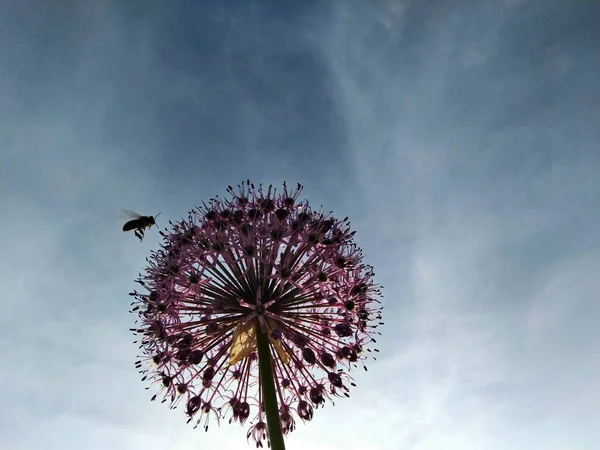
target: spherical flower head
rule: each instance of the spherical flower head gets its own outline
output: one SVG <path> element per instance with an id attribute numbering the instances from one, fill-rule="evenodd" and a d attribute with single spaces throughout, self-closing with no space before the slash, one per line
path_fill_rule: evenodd
<path id="1" fill-rule="evenodd" d="M 145 273 L 137 280 L 147 291 L 142 293 L 134 292 L 133 310 L 139 317 L 140 326 L 132 331 L 141 336 L 142 357 L 136 364 L 146 379 L 154 384 L 158 392 L 152 399 L 159 397 L 173 407 L 182 406 L 187 416 L 207 429 L 210 416 L 249 424 L 248 436 L 260 447 L 269 439 L 258 369 L 257 332 L 267 336 L 283 433 L 295 430 L 296 420 L 311 421 L 315 409 L 337 396 L 347 396 L 353 383 L 348 371 L 360 364 L 366 369 L 365 362 L 373 344 L 377 326 L 381 324 L 380 289 L 373 281 L 374 274 L 371 267 L 362 263 L 362 252 L 354 243 L 348 220 L 338 220 L 329 213 L 312 210 L 307 202 L 299 200 L 301 185 L 290 191 L 284 182 L 280 195 L 270 186 L 265 190 L 246 181 L 235 189 L 228 187 L 229 199 L 215 198 L 189 212 L 187 220 L 172 224 L 169 232 L 161 232 L 163 242 L 160 249 L 150 255 Z"/>

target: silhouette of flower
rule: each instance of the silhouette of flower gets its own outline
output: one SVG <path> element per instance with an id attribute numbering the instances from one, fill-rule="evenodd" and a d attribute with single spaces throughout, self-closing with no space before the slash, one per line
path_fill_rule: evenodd
<path id="1" fill-rule="evenodd" d="M 265 190 L 246 181 L 235 189 L 228 187 L 230 198 L 226 200 L 217 197 L 190 212 L 187 219 L 171 225 L 159 250 L 151 254 L 144 274 L 137 280 L 148 292 L 129 294 L 135 297 L 132 310 L 139 316 L 138 327 L 131 330 L 141 337 L 141 359 L 136 362 L 144 381 L 150 381 L 158 391 L 152 399 L 160 398 L 173 408 L 182 405 L 190 420 L 208 429 L 209 417 L 224 418 L 243 424 L 250 420 L 248 435 L 260 448 L 269 437 L 267 394 L 263 383 L 268 377 L 258 361 L 266 354 L 274 383 L 272 391 L 282 432 L 287 434 L 295 429 L 297 418 L 310 422 L 315 409 L 337 396 L 349 396 L 349 387 L 355 385 L 349 375 L 350 369 L 364 363 L 381 319 L 380 289 L 373 281 L 373 268 L 362 263 L 362 252 L 354 243 L 348 220 L 337 220 L 331 214 L 312 210 L 307 202 L 298 200 L 302 186 L 290 191 L 284 183 L 281 195 L 270 186 Z M 268 353 L 258 352 L 262 338 Z"/>

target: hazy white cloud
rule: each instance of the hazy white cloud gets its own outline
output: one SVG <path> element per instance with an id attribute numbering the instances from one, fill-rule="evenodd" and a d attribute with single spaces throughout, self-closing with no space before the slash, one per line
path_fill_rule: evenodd
<path id="1" fill-rule="evenodd" d="M 446 15 L 414 5 L 403 12 L 405 25 L 412 17 L 436 17 L 418 31 L 403 27 L 377 35 L 377 16 L 340 14 L 323 48 L 335 80 L 338 102 L 346 118 L 359 187 L 356 194 L 369 203 L 369 214 L 361 216 L 361 228 L 375 231 L 369 240 L 378 250 L 375 258 L 387 284 L 394 284 L 391 321 L 397 339 L 384 342 L 395 354 L 376 367 L 391 403 L 386 409 L 408 418 L 397 425 L 389 447 L 413 449 L 486 448 L 592 448 L 597 437 L 589 419 L 600 413 L 593 405 L 599 393 L 592 374 L 598 371 L 598 354 L 593 343 L 599 336 L 587 323 L 600 312 L 594 301 L 600 288 L 593 275 L 600 265 L 592 243 L 599 234 L 590 196 L 599 193 L 593 172 L 600 168 L 600 158 L 588 136 L 589 112 L 583 105 L 572 105 L 573 117 L 562 115 L 555 109 L 566 102 L 557 96 L 549 106 L 540 98 L 526 108 L 538 117 L 524 116 L 521 107 L 513 106 L 515 116 L 523 116 L 522 122 L 501 124 L 498 120 L 517 95 L 533 98 L 550 83 L 564 83 L 578 57 L 564 50 L 570 43 L 557 40 L 550 47 L 542 37 L 528 47 L 544 56 L 531 66 L 505 71 L 518 56 L 504 51 L 514 10 L 457 9 Z M 461 96 L 448 103 L 448 96 L 467 80 L 481 94 L 476 102 L 488 105 L 482 116 L 474 116 Z M 403 54 L 413 55 L 413 65 L 399 55 L 396 36 L 413 32 L 418 39 L 402 41 Z M 481 31 L 475 40 L 461 26 L 483 16 L 489 19 L 474 25 Z M 547 115 L 560 114 L 561 122 L 549 127 Z M 559 149 L 539 145 L 550 135 Z M 543 79 L 530 78 L 538 69 Z M 464 116 L 479 124 L 458 121 Z M 477 85 L 490 86 L 484 92 Z"/>

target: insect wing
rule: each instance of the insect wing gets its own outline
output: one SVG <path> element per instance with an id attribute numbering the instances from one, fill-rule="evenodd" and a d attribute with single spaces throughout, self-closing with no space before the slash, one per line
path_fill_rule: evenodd
<path id="1" fill-rule="evenodd" d="M 122 211 L 125 216 L 134 219 L 138 219 L 142 217 L 144 217 L 143 216 L 134 211 L 126 209 L 122 210 Z"/>
<path id="2" fill-rule="evenodd" d="M 248 356 L 253 352 L 257 350 L 257 346 L 255 324 L 253 320 L 250 320 L 246 323 L 241 322 L 233 331 L 232 343 L 230 349 L 230 359 L 229 366 L 235 365 Z"/>

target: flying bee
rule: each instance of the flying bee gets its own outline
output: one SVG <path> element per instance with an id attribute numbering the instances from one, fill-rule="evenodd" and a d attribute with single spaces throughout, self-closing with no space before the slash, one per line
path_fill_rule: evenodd
<path id="1" fill-rule="evenodd" d="M 154 225 L 156 225 L 155 218 L 159 216 L 160 212 L 155 216 L 143 216 L 133 211 L 125 210 L 124 213 L 132 219 L 124 224 L 123 229 L 124 232 L 134 230 L 134 234 L 142 241 L 144 236 L 144 229 L 150 228 Z"/>

